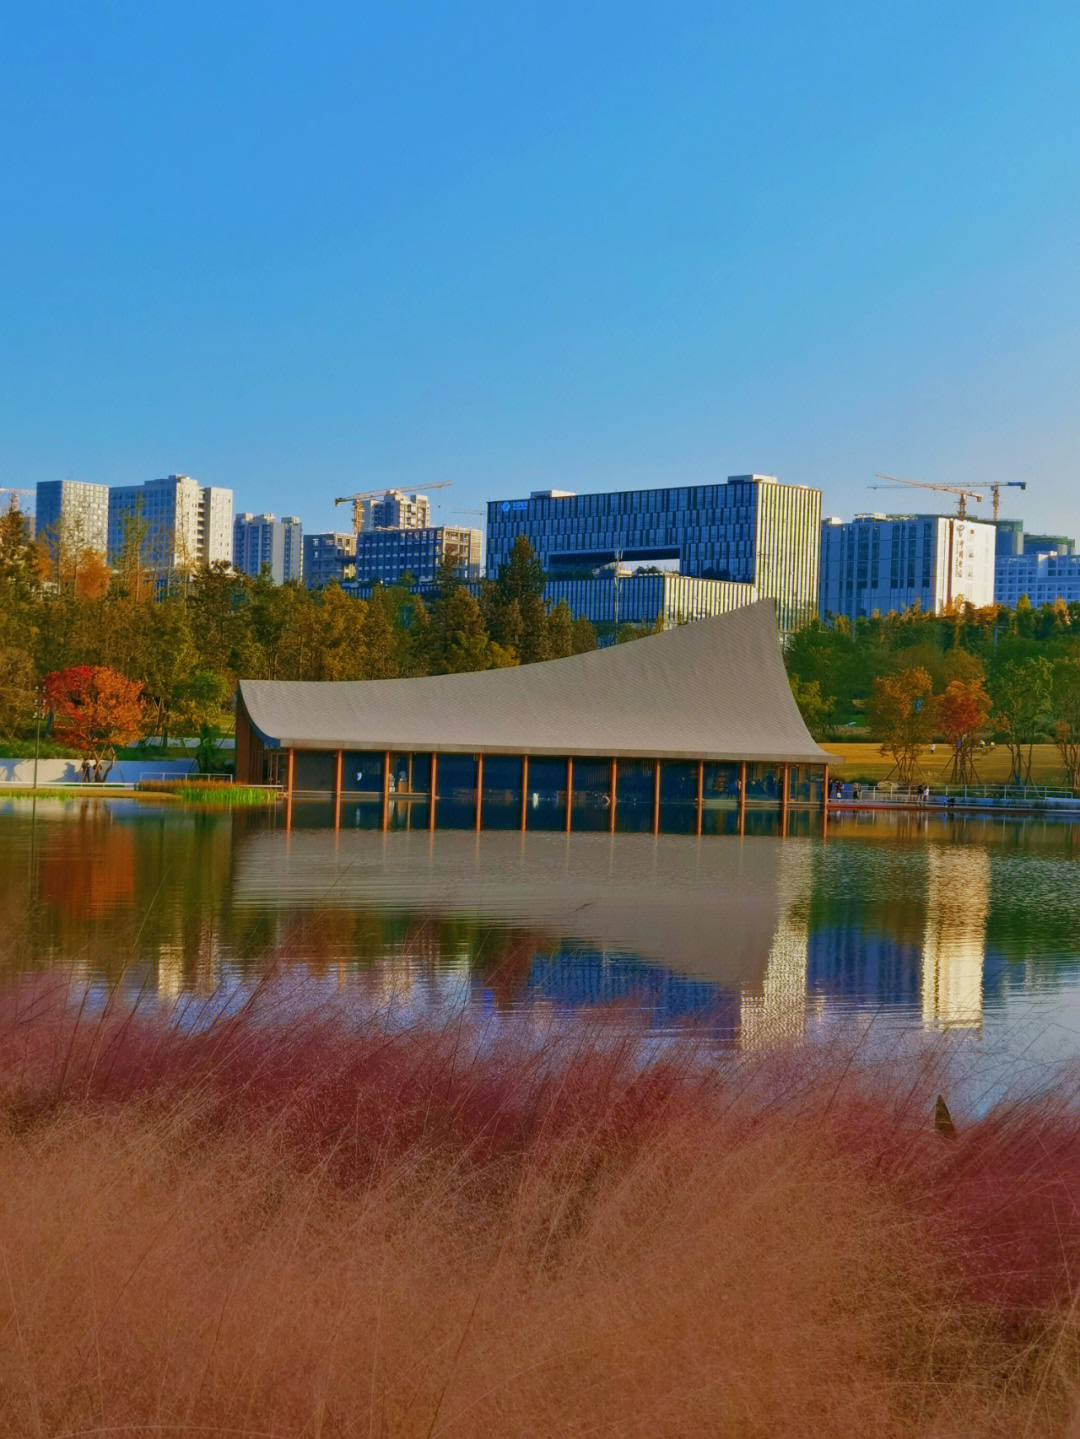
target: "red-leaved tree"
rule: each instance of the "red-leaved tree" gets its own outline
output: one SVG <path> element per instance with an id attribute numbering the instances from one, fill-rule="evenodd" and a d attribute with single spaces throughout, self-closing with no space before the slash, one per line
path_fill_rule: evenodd
<path id="1" fill-rule="evenodd" d="M 980 678 L 969 681 L 955 680 L 948 685 L 938 701 L 938 723 L 953 752 L 953 763 L 950 780 L 955 783 L 968 783 L 975 779 L 973 759 L 978 740 L 988 723 L 991 710 L 991 701 Z"/>
<path id="2" fill-rule="evenodd" d="M 52 730 L 56 738 L 78 750 L 83 756 L 99 761 L 108 750 L 133 742 L 145 732 L 146 714 L 142 698 L 143 686 L 110 668 L 102 666 L 78 666 L 46 675 L 41 683 L 52 717 Z"/>

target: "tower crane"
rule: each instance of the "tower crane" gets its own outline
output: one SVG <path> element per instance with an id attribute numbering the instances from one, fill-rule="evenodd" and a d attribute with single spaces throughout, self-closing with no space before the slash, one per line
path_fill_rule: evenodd
<path id="1" fill-rule="evenodd" d="M 30 495 L 34 492 L 30 489 L 9 487 L 0 487 L 0 494 L 9 494 L 11 497 L 8 503 L 9 510 L 19 510 L 18 496 L 22 495 Z"/>
<path id="2" fill-rule="evenodd" d="M 966 507 L 968 498 L 981 503 L 984 497 L 977 489 L 947 484 L 924 482 L 878 473 L 875 478 L 891 482 L 889 484 L 870 486 L 874 489 L 895 488 L 917 488 L 950 494 L 957 497 L 957 518 L 966 518 Z"/>
<path id="3" fill-rule="evenodd" d="M 994 520 L 998 520 L 1000 508 L 1000 493 L 1003 488 L 1018 488 L 1025 490 L 1028 482 L 1022 481 L 1011 481 L 1009 482 L 995 482 L 979 485 L 977 488 L 989 490 L 991 494 Z"/>
<path id="4" fill-rule="evenodd" d="M 364 501 L 377 499 L 407 493 L 396 487 L 382 487 L 377 489 L 369 490 L 335 498 L 334 502 L 335 506 L 345 503 L 351 503 L 353 507 L 353 522 L 354 532 L 359 533 L 362 528 L 362 506 Z M 446 488 L 452 485 L 453 481 L 443 481 L 424 486 L 422 490 L 417 489 L 416 493 L 425 493 L 429 490 Z"/>

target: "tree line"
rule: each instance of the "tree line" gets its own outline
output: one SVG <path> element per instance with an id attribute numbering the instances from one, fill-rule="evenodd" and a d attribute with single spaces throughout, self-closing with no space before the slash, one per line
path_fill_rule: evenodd
<path id="1" fill-rule="evenodd" d="M 1023 597 L 1016 607 L 958 605 L 942 616 L 915 609 L 851 622 L 844 617 L 812 621 L 787 641 L 786 660 L 793 691 L 807 724 L 820 738 L 850 736 L 853 726 L 864 726 L 894 760 L 900 782 L 910 783 L 921 747 L 938 740 L 949 745 L 953 758 L 951 778 L 960 783 L 972 778 L 972 761 L 980 740 L 991 739 L 1008 746 L 1013 781 L 1030 781 L 1034 743 L 1055 743 L 1072 786 L 1080 789 L 1080 605 L 1059 601 L 1036 609 Z"/>
<path id="2" fill-rule="evenodd" d="M 565 602 L 549 609 L 544 600 L 544 571 L 525 537 L 520 537 L 504 570 L 475 596 L 451 570 L 444 571 L 428 604 L 402 587 L 377 587 L 369 600 L 351 597 L 336 584 L 313 592 L 294 582 L 276 586 L 266 575 L 254 579 L 218 564 L 164 584 L 139 565 L 137 544 L 130 545 L 114 568 L 98 555 L 69 553 L 60 565 L 46 547 L 30 539 L 25 518 L 15 510 L 0 518 L 0 738 L 10 740 L 26 734 L 36 708 L 64 687 L 48 678 L 77 668 L 109 670 L 138 686 L 143 732 L 166 744 L 170 735 L 191 734 L 229 723 L 228 709 L 239 677 L 287 680 L 348 680 L 421 676 L 526 664 L 595 649 L 598 635 L 587 620 L 573 618 Z M 617 638 L 630 639 L 647 630 L 623 625 Z"/>

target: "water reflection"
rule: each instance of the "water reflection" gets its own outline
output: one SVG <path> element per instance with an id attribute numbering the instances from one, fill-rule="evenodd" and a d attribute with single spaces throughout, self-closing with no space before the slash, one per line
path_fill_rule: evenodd
<path id="1" fill-rule="evenodd" d="M 41 802 L 33 822 L 24 806 L 0 808 L 0 902 L 6 925 L 0 955 L 7 970 L 64 966 L 74 977 L 156 994 L 164 1001 L 249 985 L 272 967 L 304 975 L 329 996 L 345 994 L 416 1017 L 474 1008 L 487 1012 L 570 1010 L 616 1002 L 640 1008 L 661 1030 L 706 1017 L 718 1040 L 751 1048 L 802 1035 L 818 1020 L 838 1013 L 889 1014 L 910 1028 L 984 1036 L 991 1018 L 1015 1015 L 1020 1002 L 1047 997 L 1061 1016 L 1075 999 L 1080 1019 L 1078 832 L 1057 822 L 861 816 L 831 826 L 829 837 L 760 833 L 743 838 L 537 833 L 374 832 L 335 827 L 327 811 L 297 812 L 291 831 L 262 813 L 205 814 L 96 799 L 75 803 Z"/>

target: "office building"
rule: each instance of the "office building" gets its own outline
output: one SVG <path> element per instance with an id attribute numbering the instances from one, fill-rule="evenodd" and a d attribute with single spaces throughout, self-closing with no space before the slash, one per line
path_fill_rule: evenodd
<path id="1" fill-rule="evenodd" d="M 814 614 L 817 602 L 821 507 L 821 492 L 801 485 L 780 484 L 773 476 L 732 476 L 727 483 L 581 495 L 562 490 L 536 491 L 529 498 L 489 502 L 487 518 L 487 572 L 494 577 L 508 559 L 518 534 L 526 536 L 547 572 L 588 570 L 623 561 L 675 560 L 682 575 L 746 585 L 751 599 L 769 598 L 775 602 L 782 631 L 792 631 Z"/>
<path id="2" fill-rule="evenodd" d="M 189 476 L 172 475 L 137 486 L 113 487 L 109 493 L 108 554 L 111 563 L 119 561 L 131 539 L 137 539 L 141 564 L 156 571 L 189 570 L 219 563 L 231 564 L 233 552 L 233 491 L 217 487 L 205 487 Z"/>
<path id="3" fill-rule="evenodd" d="M 266 569 L 272 581 L 277 584 L 300 580 L 302 573 L 302 525 L 297 517 L 285 517 L 279 520 L 272 514 L 252 514 L 246 512 L 236 516 L 234 524 L 233 565 L 238 571 L 256 577 Z"/>
<path id="4" fill-rule="evenodd" d="M 453 568 L 465 580 L 479 579 L 480 573 L 480 554 L 482 538 L 479 530 L 455 526 L 382 529 L 362 532 L 355 537 L 355 578 L 358 583 L 396 584 L 408 575 L 419 585 L 434 583 L 443 565 Z"/>
<path id="5" fill-rule="evenodd" d="M 962 601 L 980 607 L 993 603 L 996 533 L 994 525 L 950 516 L 864 514 L 849 522 L 830 517 L 821 526 L 819 614 L 845 616 L 850 620 L 917 607 L 931 613 L 943 613 Z"/>
<path id="6" fill-rule="evenodd" d="M 303 535 L 303 559 L 302 572 L 305 585 L 309 588 L 320 588 L 333 582 L 341 582 L 354 577 L 357 537 L 355 533 L 337 532 Z"/>
<path id="7" fill-rule="evenodd" d="M 1069 604 L 1080 602 L 1080 554 L 1048 551 L 998 557 L 995 569 L 995 600 L 1013 609 L 1022 597 L 1035 607 L 1054 603 L 1059 599 Z"/>
<path id="8" fill-rule="evenodd" d="M 755 601 L 754 586 L 735 582 L 703 579 L 671 572 L 638 573 L 617 577 L 612 573 L 596 579 L 549 579 L 545 587 L 545 600 L 551 608 L 564 600 L 573 617 L 587 619 L 605 635 L 605 628 L 626 624 L 654 626 L 658 621 L 664 630 L 688 622 L 726 613 Z"/>
<path id="9" fill-rule="evenodd" d="M 36 489 L 35 533 L 43 540 L 54 558 L 60 553 L 72 554 L 88 550 L 106 554 L 108 539 L 109 490 L 107 485 L 67 480 L 38 482 Z"/>

